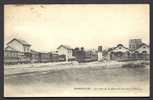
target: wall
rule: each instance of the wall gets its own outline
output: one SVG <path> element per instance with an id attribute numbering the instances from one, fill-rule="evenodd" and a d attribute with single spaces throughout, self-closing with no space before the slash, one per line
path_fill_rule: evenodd
<path id="1" fill-rule="evenodd" d="M 122 46 L 119 46 L 114 49 L 108 52 L 107 56 L 105 58 L 108 60 L 124 60 L 128 59 L 128 58 L 130 51 Z"/>
<path id="2" fill-rule="evenodd" d="M 30 46 L 23 46 L 24 50 L 24 52 L 30 52 Z"/>
<path id="3" fill-rule="evenodd" d="M 144 45 L 142 46 L 138 49 L 135 51 L 139 51 L 137 52 L 142 53 L 144 51 L 146 51 L 148 55 L 149 53 L 150 55 L 150 48 Z"/>
<path id="4" fill-rule="evenodd" d="M 61 55 L 66 55 L 66 60 L 71 59 L 69 58 L 73 58 L 72 54 L 72 50 L 67 49 L 63 47 L 60 47 L 58 50 L 58 54 Z"/>
<path id="5" fill-rule="evenodd" d="M 24 52 L 24 49 L 22 44 L 15 40 L 8 44 L 8 46 L 9 46 L 17 50 L 17 51 Z"/>
<path id="6" fill-rule="evenodd" d="M 102 52 L 99 51 L 98 54 L 98 61 L 104 60 L 103 59 L 103 57 Z"/>

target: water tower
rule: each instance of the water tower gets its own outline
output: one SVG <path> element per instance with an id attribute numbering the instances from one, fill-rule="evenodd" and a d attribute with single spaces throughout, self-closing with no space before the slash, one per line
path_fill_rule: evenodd
<path id="1" fill-rule="evenodd" d="M 102 50 L 102 46 L 98 46 L 98 61 L 102 61 L 103 59 Z"/>

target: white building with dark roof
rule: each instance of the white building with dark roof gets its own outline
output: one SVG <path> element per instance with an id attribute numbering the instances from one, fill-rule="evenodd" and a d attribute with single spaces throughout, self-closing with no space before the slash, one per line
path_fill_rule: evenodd
<path id="1" fill-rule="evenodd" d="M 13 50 L 21 52 L 28 53 L 30 52 L 30 49 L 31 45 L 27 42 L 23 40 L 14 38 L 15 39 L 13 39 L 7 43 L 7 47 L 4 49 L 9 50 Z"/>
<path id="2" fill-rule="evenodd" d="M 127 48 L 121 44 L 120 44 L 115 47 L 111 48 L 108 50 L 106 52 L 104 56 L 105 59 L 110 60 L 141 60 L 145 59 L 146 60 L 150 59 L 150 48 L 147 44 L 143 43 L 141 44 L 136 48 L 132 50 L 129 48 Z"/>
<path id="3" fill-rule="evenodd" d="M 132 51 L 132 56 L 133 54 L 135 58 L 140 59 L 146 59 L 146 60 L 150 59 L 150 49 L 149 45 L 148 45 L 144 43 L 142 43 L 138 48 Z"/>
<path id="4" fill-rule="evenodd" d="M 143 43 L 138 47 L 138 48 L 133 51 L 136 52 L 141 53 L 150 54 L 150 48 L 147 44 Z"/>
<path id="5" fill-rule="evenodd" d="M 75 58 L 76 57 L 72 56 L 73 52 L 73 49 L 69 46 L 64 45 L 60 45 L 57 49 L 59 55 L 65 55 L 66 59 L 66 61 L 70 60 Z"/>
<path id="6" fill-rule="evenodd" d="M 118 46 L 112 48 L 108 50 L 105 58 L 108 60 L 123 60 L 128 59 L 128 55 L 129 56 L 131 51 L 127 48 L 121 44 L 116 45 Z"/>

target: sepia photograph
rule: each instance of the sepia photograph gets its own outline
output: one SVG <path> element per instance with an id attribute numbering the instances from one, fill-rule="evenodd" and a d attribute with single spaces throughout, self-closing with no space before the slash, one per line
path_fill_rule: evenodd
<path id="1" fill-rule="evenodd" d="M 8 4 L 4 6 L 4 97 L 149 97 L 150 95 L 150 25 L 150 10 L 149 4 L 29 4 Z"/>

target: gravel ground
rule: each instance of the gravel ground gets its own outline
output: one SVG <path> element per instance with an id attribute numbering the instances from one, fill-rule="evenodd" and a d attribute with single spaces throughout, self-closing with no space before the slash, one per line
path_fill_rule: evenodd
<path id="1" fill-rule="evenodd" d="M 4 90 L 4 95 L 8 97 L 14 96 L 17 97 L 23 96 L 27 97 L 36 96 L 91 96 L 141 96 L 145 96 L 149 95 L 149 65 L 144 68 L 124 68 L 120 67 L 126 62 L 111 62 L 107 63 L 107 62 L 103 63 L 97 62 L 88 63 L 84 63 L 80 64 L 72 62 L 64 62 L 60 63 L 55 63 L 39 64 L 17 65 L 18 66 L 13 65 L 5 66 L 5 78 L 4 83 L 5 81 Z M 113 89 L 115 90 L 109 90 L 111 89 L 109 88 Z"/>

